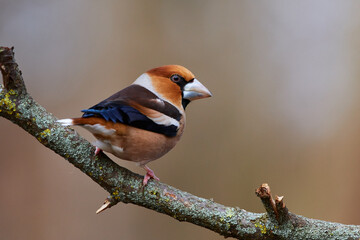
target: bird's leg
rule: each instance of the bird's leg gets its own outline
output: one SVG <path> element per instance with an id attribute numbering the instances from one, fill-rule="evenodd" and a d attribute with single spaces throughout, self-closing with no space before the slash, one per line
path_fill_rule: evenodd
<path id="1" fill-rule="evenodd" d="M 103 150 L 101 149 L 96 146 L 95 145 L 96 149 L 95 152 L 95 156 L 96 156 Z"/>
<path id="2" fill-rule="evenodd" d="M 143 186 L 146 186 L 149 179 L 152 178 L 159 181 L 160 180 L 159 178 L 155 176 L 154 172 L 148 167 L 145 165 L 139 165 L 144 169 L 145 169 L 147 173 L 146 174 L 144 177 L 143 182 Z"/>

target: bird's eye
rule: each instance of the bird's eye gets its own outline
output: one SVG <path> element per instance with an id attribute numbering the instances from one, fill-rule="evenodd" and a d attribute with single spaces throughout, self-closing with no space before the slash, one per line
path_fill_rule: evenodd
<path id="1" fill-rule="evenodd" d="M 175 81 L 175 83 L 180 81 L 181 80 L 181 76 L 180 76 L 176 74 L 172 75 L 170 78 L 174 83 Z"/>

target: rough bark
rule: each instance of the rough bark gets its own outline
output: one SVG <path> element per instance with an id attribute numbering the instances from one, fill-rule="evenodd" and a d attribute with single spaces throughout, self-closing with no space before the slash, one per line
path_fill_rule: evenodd
<path id="1" fill-rule="evenodd" d="M 90 177 L 94 181 L 110 193 L 104 204 L 97 212 L 102 211 L 113 206 L 119 202 L 136 204 L 167 215 L 181 221 L 186 221 L 209 229 L 226 237 L 232 237 L 240 239 L 360 239 L 360 226 L 328 222 L 306 218 L 289 212 L 283 201 L 283 197 L 272 198 L 269 186 L 265 183 L 255 191 L 262 201 L 267 213 L 252 213 L 236 207 L 227 207 L 211 200 L 198 197 L 163 183 L 151 180 L 145 188 L 141 186 L 143 177 L 119 166 L 102 153 L 94 158 L 94 147 L 86 140 L 80 136 L 72 129 L 56 123 L 57 118 L 47 111 L 28 94 L 20 71 L 14 59 L 13 48 L 0 47 L 0 67 L 3 78 L 3 85 L 0 84 L 0 116 L 8 119 L 22 128 L 37 139 L 40 143 L 54 151 Z"/>

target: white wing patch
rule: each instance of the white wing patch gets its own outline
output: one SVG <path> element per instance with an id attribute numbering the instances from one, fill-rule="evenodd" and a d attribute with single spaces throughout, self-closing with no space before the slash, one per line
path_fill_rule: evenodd
<path id="1" fill-rule="evenodd" d="M 114 129 L 108 129 L 102 125 L 100 124 L 96 124 L 92 125 L 88 124 L 86 124 L 82 126 L 91 132 L 91 133 L 95 134 L 99 134 L 107 136 L 109 136 L 115 133 L 117 131 Z"/>
<path id="2" fill-rule="evenodd" d="M 179 125 L 179 122 L 175 119 L 168 116 L 164 114 L 162 114 L 158 117 L 154 117 L 154 118 L 148 116 L 149 120 L 150 119 L 157 124 L 160 125 L 168 126 L 173 125 L 177 127 L 178 129 Z"/>

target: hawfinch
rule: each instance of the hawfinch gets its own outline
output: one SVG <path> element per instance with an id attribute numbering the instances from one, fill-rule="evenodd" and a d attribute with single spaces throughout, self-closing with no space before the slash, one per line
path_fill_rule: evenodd
<path id="1" fill-rule="evenodd" d="M 132 161 L 137 163 L 147 172 L 143 180 L 144 187 L 150 178 L 159 180 L 151 169 L 146 164 L 161 157 L 172 149 L 180 139 L 183 133 L 185 125 L 185 108 L 191 101 L 212 96 L 209 90 L 199 82 L 191 72 L 184 67 L 177 65 L 167 65 L 150 70 L 138 77 L 134 83 L 92 107 L 81 112 L 85 112 L 81 118 L 61 119 L 58 122 L 65 126 L 74 125 L 79 125 L 90 131 L 97 139 L 94 144 L 96 147 L 95 156 L 102 150 L 113 154 L 121 159 Z"/>

